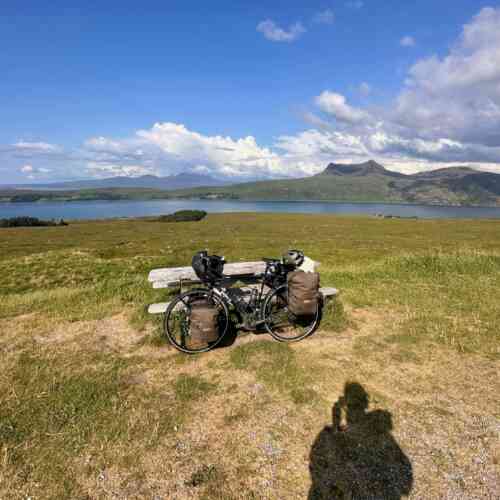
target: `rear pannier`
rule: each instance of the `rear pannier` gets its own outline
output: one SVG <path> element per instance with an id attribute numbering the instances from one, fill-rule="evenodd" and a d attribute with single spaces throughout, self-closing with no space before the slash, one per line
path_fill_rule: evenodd
<path id="1" fill-rule="evenodd" d="M 200 303 L 192 306 L 190 318 L 190 329 L 191 345 L 189 346 L 195 348 L 204 346 L 211 342 L 218 340 L 218 316 L 219 312 L 217 308 L 206 303 Z"/>
<path id="2" fill-rule="evenodd" d="M 290 311 L 297 316 L 308 316 L 316 314 L 319 301 L 319 292 L 320 280 L 319 273 L 313 272 L 305 272 L 300 270 L 289 273 L 287 277 L 288 289 L 288 306 Z"/>

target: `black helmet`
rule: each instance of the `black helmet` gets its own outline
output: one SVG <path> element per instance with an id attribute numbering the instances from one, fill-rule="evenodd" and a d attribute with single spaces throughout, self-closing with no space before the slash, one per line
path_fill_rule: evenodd
<path id="1" fill-rule="evenodd" d="M 304 253 L 300 250 L 293 249 L 287 251 L 283 256 L 283 263 L 288 266 L 296 268 L 300 267 L 304 261 Z"/>
<path id="2" fill-rule="evenodd" d="M 212 282 L 217 281 L 223 278 L 223 270 L 225 262 L 224 258 L 216 255 L 208 255 L 206 251 L 200 251 L 193 256 L 192 263 L 192 267 L 199 279 L 203 282 Z"/>

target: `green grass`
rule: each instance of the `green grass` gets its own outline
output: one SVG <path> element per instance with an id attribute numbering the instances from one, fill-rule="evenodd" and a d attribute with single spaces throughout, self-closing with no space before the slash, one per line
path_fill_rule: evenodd
<path id="1" fill-rule="evenodd" d="M 81 453 L 90 442 L 113 443 L 127 432 L 125 402 L 121 393 L 125 389 L 120 382 L 121 361 L 103 363 L 101 359 L 82 359 L 88 363 L 99 363 L 95 369 L 69 369 L 68 361 L 45 355 L 23 353 L 8 372 L 10 384 L 1 388 L 4 395 L 0 411 L 0 441 L 5 447 L 5 458 L 8 464 L 15 467 L 18 482 L 35 482 L 45 485 L 56 485 L 51 494 L 55 497 L 66 498 L 75 493 L 72 471 L 67 462 L 72 457 Z"/>
<path id="2" fill-rule="evenodd" d="M 147 304 L 165 299 L 169 292 L 152 289 L 146 278 L 151 268 L 187 265 L 194 252 L 203 248 L 226 256 L 229 261 L 253 260 L 264 256 L 277 256 L 290 247 L 300 247 L 311 257 L 321 262 L 322 285 L 334 285 L 341 290 L 341 301 L 333 311 L 326 311 L 323 325 L 330 330 L 342 329 L 348 324 L 342 305 L 398 308 L 411 311 L 412 317 L 405 328 L 408 334 L 456 346 L 460 350 L 492 352 L 498 340 L 499 322 L 496 292 L 500 286 L 500 221 L 421 220 L 413 221 L 313 215 L 220 214 L 207 216 L 203 221 L 161 225 L 149 220 L 75 222 L 64 228 L 16 228 L 3 230 L 0 241 L 0 272 L 3 277 L 0 287 L 0 319 L 33 313 L 51 317 L 54 321 L 96 319 L 125 310 L 132 312 L 134 325 L 141 328 L 151 321 L 146 312 Z"/>
<path id="3" fill-rule="evenodd" d="M 313 401 L 317 398 L 316 392 L 309 386 L 311 379 L 305 367 L 301 366 L 294 351 L 289 344 L 269 341 L 261 341 L 238 346 L 230 353 L 230 359 L 234 367 L 241 370 L 248 370 L 254 373 L 257 379 L 272 389 L 289 396 L 295 403 L 300 404 Z"/>
<path id="4" fill-rule="evenodd" d="M 326 391 L 350 370 L 375 375 L 384 362 L 419 367 L 437 352 L 476 353 L 486 363 L 500 359 L 500 310 L 497 299 L 500 288 L 500 221 L 401 220 L 313 215 L 221 214 L 194 223 L 160 224 L 149 220 L 81 221 L 62 227 L 3 229 L 0 235 L 0 348 L 2 356 L 0 375 L 0 475 L 9 478 L 6 488 L 15 495 L 42 498 L 77 498 L 86 495 L 81 481 L 98 476 L 110 464 L 134 472 L 122 480 L 141 484 L 143 472 L 136 459 L 174 448 L 198 409 L 211 408 L 215 414 L 222 405 L 224 413 L 209 424 L 216 428 L 243 429 L 257 410 L 263 419 L 274 404 L 291 405 L 298 416 L 325 406 Z M 314 338 L 293 345 L 261 340 L 238 344 L 200 356 L 189 357 L 169 352 L 161 335 L 161 318 L 147 315 L 147 304 L 165 300 L 176 291 L 153 290 L 146 278 L 151 268 L 187 265 L 195 251 L 202 249 L 225 255 L 228 261 L 256 260 L 263 256 L 278 256 L 289 247 L 299 247 L 320 263 L 322 285 L 339 288 L 340 296 L 326 306 L 318 337 L 333 344 L 315 351 Z M 148 353 L 132 356 L 130 352 L 106 351 L 79 322 L 96 322 L 117 314 L 127 318 L 134 330 L 146 330 L 134 349 Z M 238 484 L 227 464 L 221 467 L 213 455 L 211 461 L 202 461 L 181 480 L 198 495 L 215 498 L 223 483 Z M 358 335 L 356 310 L 376 312 L 377 328 L 369 335 Z M 67 340 L 65 345 L 45 344 L 38 339 L 75 330 L 78 340 Z M 242 398 L 248 391 L 246 384 L 262 384 L 270 393 L 251 402 Z M 335 336 L 347 330 L 352 336 L 352 357 L 345 349 L 337 353 Z M 234 467 L 250 468 L 246 478 L 257 474 L 241 456 Z M 193 448 L 190 452 L 199 458 L 205 452 Z"/>
<path id="5" fill-rule="evenodd" d="M 217 389 L 217 385 L 209 382 L 198 376 L 183 374 L 179 375 L 174 384 L 174 390 L 177 399 L 183 402 L 195 401 L 207 396 Z"/>

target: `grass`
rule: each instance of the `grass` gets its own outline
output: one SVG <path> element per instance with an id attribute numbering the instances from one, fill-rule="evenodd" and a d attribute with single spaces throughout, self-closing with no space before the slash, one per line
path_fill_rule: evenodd
<path id="1" fill-rule="evenodd" d="M 121 496 L 153 497 L 241 498 L 241 490 L 259 498 L 268 493 L 272 498 L 306 497 L 310 478 L 304 460 L 320 428 L 329 422 L 333 402 L 340 397 L 345 380 L 360 380 L 371 395 L 371 404 L 391 409 L 405 447 L 417 457 L 436 456 L 420 440 L 424 431 L 445 450 L 440 467 L 448 472 L 469 467 L 450 458 L 465 453 L 471 465 L 497 459 L 496 451 L 480 447 L 469 421 L 481 421 L 488 435 L 495 438 L 493 419 L 497 418 L 500 311 L 497 304 L 500 285 L 500 221 L 401 220 L 313 215 L 220 214 L 193 223 L 161 224 L 148 220 L 76 221 L 65 227 L 4 228 L 0 239 L 0 497 L 72 498 Z M 147 304 L 162 301 L 176 291 L 153 290 L 146 278 L 151 268 L 186 265 L 195 251 L 205 248 L 234 262 L 279 255 L 288 247 L 299 247 L 320 263 L 322 285 L 338 287 L 342 294 L 326 306 L 319 332 L 298 344 L 284 344 L 253 336 L 237 339 L 233 346 L 190 358 L 169 350 L 161 334 L 161 318 L 147 315 Z M 431 472 L 414 493 L 421 496 L 434 484 L 437 499 L 451 491 Z M 466 483 L 461 496 L 487 496 L 491 490 L 469 489 Z M 421 470 L 431 470 L 431 464 L 421 462 Z M 466 469 L 472 477 L 481 472 Z M 474 461 L 480 452 L 483 462 Z"/>
<path id="2" fill-rule="evenodd" d="M 211 383 L 198 376 L 184 374 L 180 374 L 177 378 L 174 385 L 175 394 L 177 399 L 184 402 L 191 401 L 196 401 L 208 395 L 216 389 L 216 384 Z"/>

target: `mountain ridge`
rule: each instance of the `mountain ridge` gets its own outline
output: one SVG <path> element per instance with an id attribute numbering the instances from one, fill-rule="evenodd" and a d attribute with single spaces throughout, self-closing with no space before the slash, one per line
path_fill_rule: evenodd
<path id="1" fill-rule="evenodd" d="M 169 189 L 160 188 L 157 177 L 148 177 L 146 181 L 154 181 L 154 188 L 140 186 L 130 187 L 118 187 L 56 190 L 14 189 L 0 190 L 0 200 L 7 201 L 68 200 L 115 199 L 224 199 L 258 201 L 312 201 L 407 203 L 437 205 L 500 206 L 500 174 L 478 171 L 466 166 L 460 166 L 410 174 L 393 172 L 372 160 L 367 162 L 356 164 L 329 163 L 321 173 L 308 177 L 255 181 L 236 184 L 174 188 L 170 182 Z"/>
<path id="2" fill-rule="evenodd" d="M 46 189 L 61 190 L 84 189 L 123 188 L 143 188 L 167 190 L 172 190 L 196 187 L 223 186 L 228 184 L 228 182 L 208 175 L 186 172 L 182 172 L 178 174 L 169 176 L 157 176 L 149 174 L 145 175 L 132 177 L 124 176 L 117 176 L 100 179 L 93 179 L 37 184 L 18 184 L 11 186 L 3 186 L 3 188 L 26 189 Z"/>
<path id="3" fill-rule="evenodd" d="M 500 175 L 476 170 L 466 166 L 449 167 L 426 172 L 407 174 L 391 171 L 371 159 L 366 162 L 355 164 L 330 163 L 322 172 L 309 177 L 273 180 L 239 184 L 208 190 L 199 188 L 174 192 L 175 196 L 186 197 L 195 196 L 239 199 L 246 200 L 289 200 L 298 201 L 302 200 L 370 202 L 395 202 L 452 205 L 477 205 L 500 206 Z"/>

